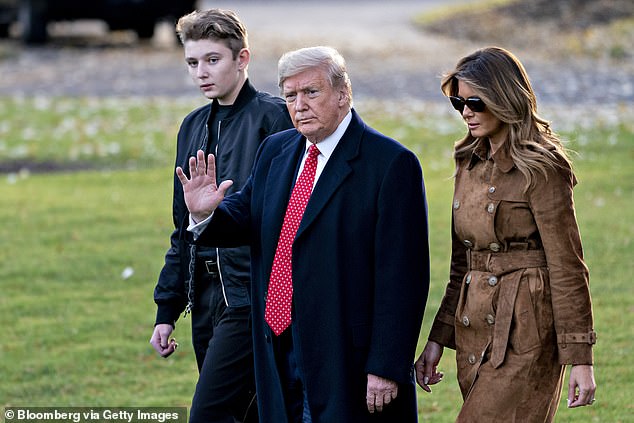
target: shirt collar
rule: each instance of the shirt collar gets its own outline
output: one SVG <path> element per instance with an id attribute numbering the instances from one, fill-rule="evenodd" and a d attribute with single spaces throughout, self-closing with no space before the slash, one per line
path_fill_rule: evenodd
<path id="1" fill-rule="evenodd" d="M 327 160 L 329 159 L 348 127 L 352 119 L 352 113 L 350 110 L 333 133 L 325 138 L 320 142 L 316 144 L 321 154 L 325 156 Z M 306 146 L 305 153 L 312 143 L 306 138 Z"/>

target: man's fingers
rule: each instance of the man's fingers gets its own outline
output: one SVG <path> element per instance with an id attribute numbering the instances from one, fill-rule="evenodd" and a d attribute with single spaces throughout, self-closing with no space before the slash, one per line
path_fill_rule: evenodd
<path id="1" fill-rule="evenodd" d="M 216 181 L 216 175 L 215 160 L 215 156 L 211 154 L 209 154 L 207 158 L 207 175 L 211 177 L 214 182 Z"/>
<path id="2" fill-rule="evenodd" d="M 197 157 L 193 156 L 191 157 L 190 157 L 188 162 L 189 166 L 189 171 L 190 177 L 192 177 L 197 174 L 197 166 L 198 162 Z"/>
<path id="3" fill-rule="evenodd" d="M 384 406 L 387 405 L 394 399 L 392 391 L 388 391 L 383 397 L 383 404 Z"/>
<path id="4" fill-rule="evenodd" d="M 225 180 L 219 185 L 218 190 L 224 196 L 225 195 L 227 190 L 233 185 L 233 181 L 231 180 Z"/>
<path id="5" fill-rule="evenodd" d="M 170 356 L 170 355 L 174 353 L 178 346 L 178 343 L 172 338 L 169 343 L 165 348 L 162 353 L 161 352 L 162 357 L 166 358 Z"/>
<path id="6" fill-rule="evenodd" d="M 383 398 L 377 395 L 375 403 L 375 408 L 376 412 L 382 412 L 383 410 L 383 404 L 384 406 Z"/>
<path id="7" fill-rule="evenodd" d="M 176 174 L 182 185 L 184 185 L 189 181 L 187 177 L 184 173 L 181 167 L 180 166 L 176 168 Z"/>
<path id="8" fill-rule="evenodd" d="M 369 394 L 366 398 L 367 405 L 369 413 L 380 412 L 383 410 L 384 400 L 383 402 L 383 397 L 380 395 L 373 394 Z"/>
<path id="9" fill-rule="evenodd" d="M 205 160 L 205 156 L 203 151 L 198 149 L 196 157 L 196 174 L 201 175 L 203 175 L 207 173 L 207 164 Z"/>
<path id="10" fill-rule="evenodd" d="M 395 382 L 372 374 L 368 374 L 368 383 L 366 395 L 366 401 L 369 413 L 380 412 L 384 410 L 382 409 L 398 396 L 398 384 Z"/>
<path id="11" fill-rule="evenodd" d="M 376 408 L 375 407 L 375 395 L 373 394 L 368 394 L 370 395 L 366 396 L 366 401 L 368 410 L 370 413 L 374 413 Z"/>
<path id="12" fill-rule="evenodd" d="M 391 390 L 384 393 L 373 394 L 369 394 L 366 398 L 367 406 L 370 413 L 378 412 L 382 412 L 385 406 L 391 403 L 391 401 L 395 399 L 397 395 L 397 393 Z"/>
<path id="13" fill-rule="evenodd" d="M 171 333 L 173 329 L 171 325 L 164 324 L 160 324 L 155 327 L 152 335 L 150 339 L 150 343 L 155 350 L 163 357 L 166 357 L 173 353 L 177 346 L 175 338 L 169 339 Z"/>

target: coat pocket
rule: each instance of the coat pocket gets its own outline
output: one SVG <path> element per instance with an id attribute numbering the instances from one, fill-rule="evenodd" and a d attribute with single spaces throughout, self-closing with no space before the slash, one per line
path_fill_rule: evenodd
<path id="1" fill-rule="evenodd" d="M 510 339 L 511 348 L 519 354 L 523 354 L 536 348 L 540 347 L 541 343 L 537 322 L 536 308 L 530 290 L 529 277 L 523 276 L 518 289 L 515 305 L 511 330 Z"/>

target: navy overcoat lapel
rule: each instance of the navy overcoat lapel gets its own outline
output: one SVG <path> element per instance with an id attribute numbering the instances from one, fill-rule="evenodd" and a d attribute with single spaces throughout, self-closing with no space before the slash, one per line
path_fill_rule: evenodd
<path id="1" fill-rule="evenodd" d="M 296 238 L 300 237 L 303 232 L 316 218 L 340 185 L 353 170 L 349 162 L 359 154 L 359 149 L 364 129 L 364 124 L 353 109 L 353 114 L 352 119 L 346 131 L 335 149 L 317 182 L 309 201 L 296 236 Z"/>
<path id="2" fill-rule="evenodd" d="M 294 133 L 284 144 L 277 156 L 271 160 L 270 167 L 265 184 L 262 214 L 262 229 L 263 251 L 271 251 L 275 252 L 290 194 L 305 145 L 305 138 L 299 133 Z M 273 256 L 269 259 L 272 263 Z"/>

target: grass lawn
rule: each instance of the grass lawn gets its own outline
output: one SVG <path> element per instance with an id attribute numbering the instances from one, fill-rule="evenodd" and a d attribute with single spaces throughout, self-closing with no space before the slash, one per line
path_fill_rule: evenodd
<path id="1" fill-rule="evenodd" d="M 27 162 L 72 164 L 87 161 L 98 170 L 45 174 L 17 172 L 1 175 L 0 240 L 0 321 L 4 331 L 0 345 L 0 407 L 15 406 L 189 406 L 197 375 L 189 335 L 189 319 L 179 321 L 175 334 L 181 346 L 170 359 L 161 359 L 149 346 L 155 310 L 152 293 L 171 231 L 171 194 L 173 145 L 179 119 L 196 104 L 163 100 L 0 99 L 0 163 Z M 634 312 L 632 273 L 634 202 L 634 132 L 628 110 L 611 114 L 592 114 L 574 121 L 546 113 L 577 153 L 574 157 L 579 184 L 575 192 L 578 217 L 590 272 L 598 342 L 595 350 L 597 389 L 596 405 L 575 410 L 565 409 L 565 392 L 557 422 L 627 422 L 634 413 L 631 398 L 634 375 L 629 359 L 633 356 L 631 318 Z M 451 159 L 452 142 L 464 131 L 458 115 L 448 105 L 425 105 L 365 104 L 357 106 L 368 123 L 403 142 L 418 154 L 423 164 L 430 208 L 432 285 L 419 347 L 420 351 L 447 281 L 449 257 L 449 229 L 453 163 Z M 441 366 L 446 376 L 430 396 L 419 390 L 420 421 L 448 422 L 453 420 L 461 403 L 451 350 L 445 353 Z"/>

